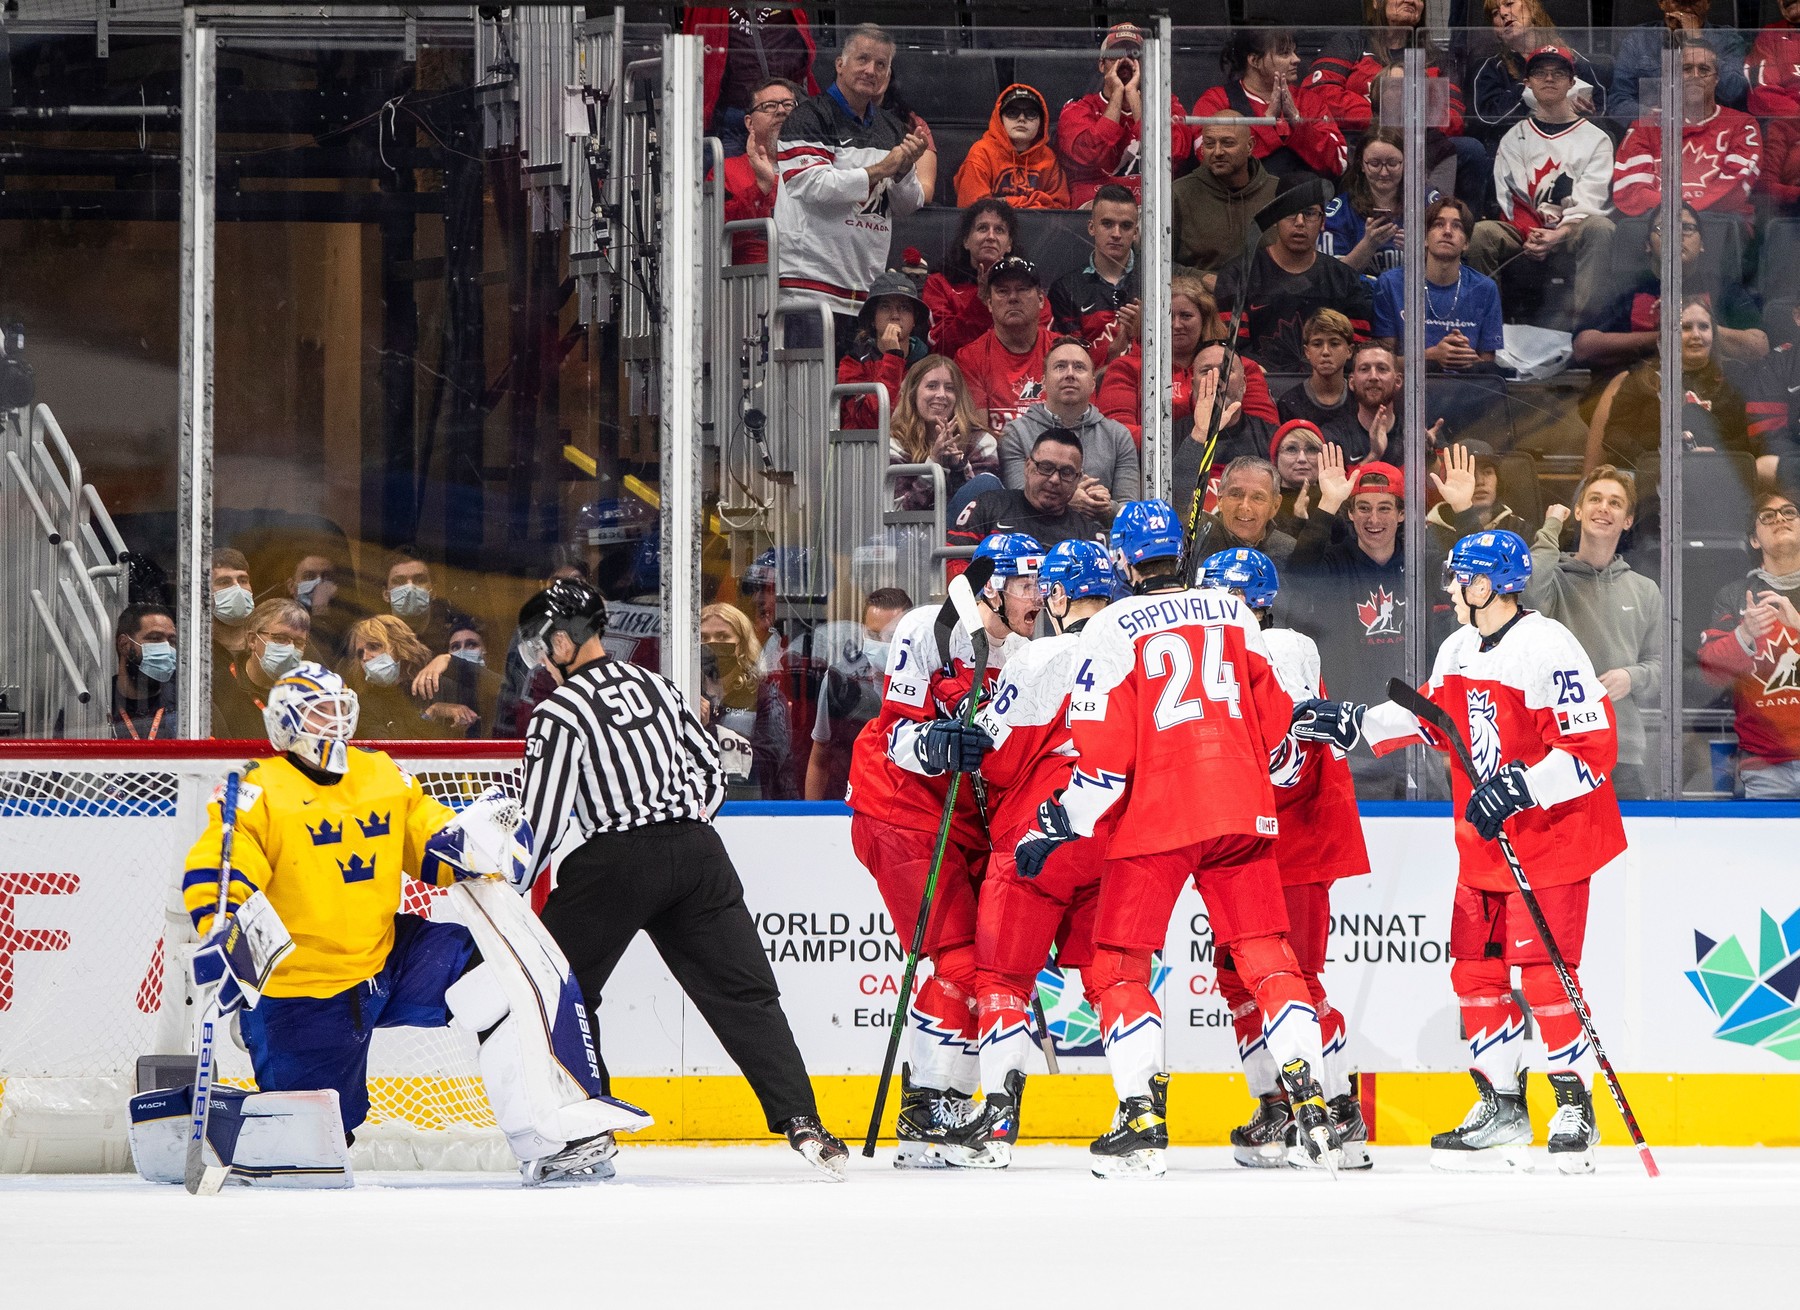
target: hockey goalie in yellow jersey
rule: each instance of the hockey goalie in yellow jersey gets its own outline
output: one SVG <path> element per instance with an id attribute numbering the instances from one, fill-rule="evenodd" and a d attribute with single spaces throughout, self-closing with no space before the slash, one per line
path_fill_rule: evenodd
<path id="1" fill-rule="evenodd" d="M 246 1125 L 257 1159 L 232 1159 L 235 1179 L 287 1181 L 340 1174 L 330 1185 L 347 1185 L 347 1146 L 368 1114 L 367 1065 L 370 1039 L 376 1028 L 456 1026 L 477 1035 L 486 1096 L 528 1183 L 611 1177 L 614 1131 L 649 1125 L 645 1112 L 603 1095 L 586 1011 L 563 955 L 516 892 L 533 866 L 531 833 L 516 802 L 495 787 L 458 813 L 429 795 L 385 753 L 349 745 L 359 715 L 356 696 L 337 675 L 317 664 L 301 664 L 271 688 L 264 715 L 270 741 L 282 756 L 246 766 L 238 790 L 226 922 L 216 923 L 224 830 L 219 793 L 209 808 L 209 826 L 187 855 L 182 896 L 202 940 L 193 965 L 197 983 L 218 983 L 221 1009 L 235 1011 L 260 1093 L 335 1093 L 343 1147 L 333 1134 L 321 1161 L 318 1135 L 303 1131 L 326 1097 L 288 1098 L 264 1118 L 296 1119 L 292 1140 L 270 1144 L 256 1095 L 226 1108 L 225 1138 Z M 404 876 L 453 889 L 432 921 L 400 912 Z M 137 1138 L 174 1104 L 141 1108 L 133 1102 L 133 1143 L 141 1167 L 157 1150 Z"/>

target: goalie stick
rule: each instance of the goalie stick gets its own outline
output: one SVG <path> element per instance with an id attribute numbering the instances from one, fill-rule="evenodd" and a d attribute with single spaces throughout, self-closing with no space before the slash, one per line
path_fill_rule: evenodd
<path id="1" fill-rule="evenodd" d="M 872 1159 L 911 998 L 913 981 L 929 920 L 963 775 L 952 771 L 944 804 L 937 838 L 899 990 L 875 1100 L 862 1151 L 863 1157 Z M 969 632 L 974 654 L 975 673 L 963 712 L 964 726 L 972 725 L 979 707 L 980 693 L 986 675 L 989 651 L 987 634 L 976 607 L 975 596 L 993 574 L 993 560 L 986 558 L 974 559 L 966 571 L 951 582 L 948 595 L 934 623 L 939 652 L 947 664 L 953 629 L 959 621 Z"/>
<path id="2" fill-rule="evenodd" d="M 1533 922 L 1544 943 L 1553 968 L 1566 995 L 1574 1009 L 1612 1097 L 1619 1110 L 1648 1175 L 1653 1178 L 1661 1174 L 1598 1035 L 1583 993 L 1567 964 L 1507 834 L 1503 830 L 1496 840 Z M 1430 725 L 1448 741 L 1472 783 L 1478 778 L 1469 748 L 1453 719 L 1445 710 L 1402 679 L 1393 678 L 1388 685 L 1388 698 Z"/>
<path id="3" fill-rule="evenodd" d="M 215 1031 L 223 1017 L 219 1009 L 219 999 L 230 973 L 225 974 L 208 1000 L 202 1015 L 194 1081 L 191 1125 L 187 1146 L 184 1177 L 186 1189 L 192 1195 L 216 1195 L 230 1174 L 230 1166 L 218 1157 L 207 1138 L 216 1068 L 215 1051 Z M 215 931 L 222 926 L 227 916 L 240 775 L 235 769 L 227 775 L 221 801 L 221 844 L 218 899 L 213 925 Z"/>

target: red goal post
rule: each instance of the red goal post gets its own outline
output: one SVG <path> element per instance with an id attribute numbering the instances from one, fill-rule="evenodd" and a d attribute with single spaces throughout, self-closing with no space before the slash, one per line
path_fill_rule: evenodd
<path id="1" fill-rule="evenodd" d="M 129 1169 L 127 1105 L 139 1056 L 194 1050 L 194 1014 L 186 965 L 196 938 L 180 899 L 181 860 L 206 823 L 205 806 L 232 767 L 276 753 L 263 741 L 36 741 L 0 743 L 0 1172 L 84 1172 Z M 373 1039 L 370 1061 L 371 1116 L 356 1142 L 356 1164 L 366 1168 L 511 1168 L 513 1163 L 481 1092 L 473 1038 L 451 1030 L 383 1029 Z M 518 741 L 359 742 L 386 751 L 430 794 L 458 809 L 495 783 L 517 794 L 522 746 Z M 401 910 L 429 917 L 440 894 L 409 878 Z M 234 1042 L 221 1059 L 221 1077 L 250 1085 L 249 1060 Z"/>

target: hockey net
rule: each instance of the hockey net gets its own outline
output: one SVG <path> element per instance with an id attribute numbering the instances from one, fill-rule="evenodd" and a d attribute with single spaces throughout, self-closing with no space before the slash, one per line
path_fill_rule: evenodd
<path id="1" fill-rule="evenodd" d="M 0 745 L 0 1172 L 85 1172 L 129 1169 L 128 1105 L 140 1056 L 194 1051 L 197 1006 L 187 977 L 196 936 L 179 897 L 183 857 L 206 824 L 206 804 L 229 770 L 268 750 L 251 743 L 61 742 Z M 373 1035 L 369 1065 L 371 1115 L 358 1134 L 352 1160 L 363 1168 L 511 1168 L 514 1164 L 483 1095 L 473 1037 L 452 1029 L 388 1028 Z M 452 742 L 383 744 L 429 794 L 458 809 L 493 784 L 518 792 L 518 743 Z M 224 1044 L 220 1078 L 253 1087 L 249 1059 L 235 1041 Z M 401 911 L 430 917 L 443 894 L 408 878 Z"/>

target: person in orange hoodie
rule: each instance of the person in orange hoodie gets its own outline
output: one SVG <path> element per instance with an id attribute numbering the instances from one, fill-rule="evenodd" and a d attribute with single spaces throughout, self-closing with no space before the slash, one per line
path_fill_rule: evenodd
<path id="1" fill-rule="evenodd" d="M 985 134 L 974 143 L 955 177 L 957 204 L 965 207 L 988 195 L 1005 199 L 1016 209 L 1069 209 L 1069 194 L 1065 178 L 1049 141 L 1047 104 L 1040 92 L 1026 84 L 1011 84 L 998 96 Z"/>

